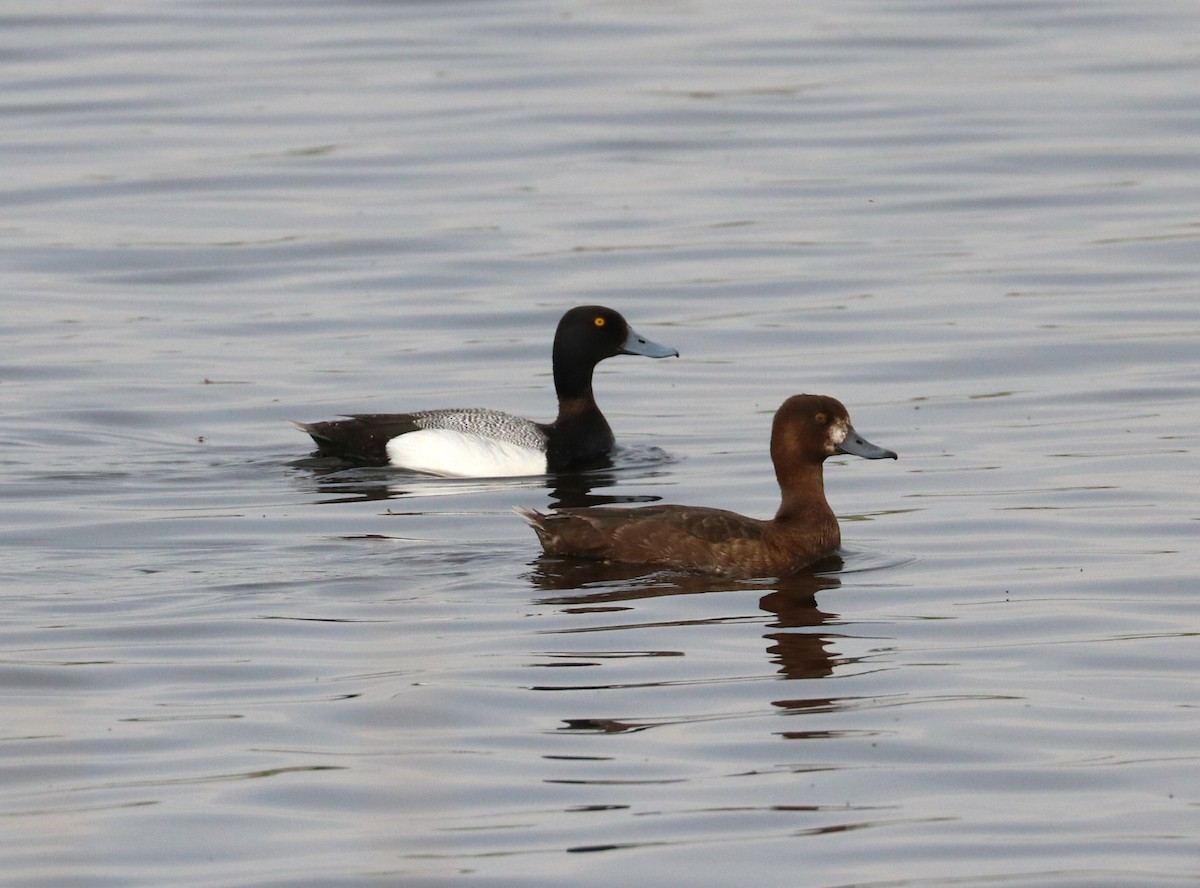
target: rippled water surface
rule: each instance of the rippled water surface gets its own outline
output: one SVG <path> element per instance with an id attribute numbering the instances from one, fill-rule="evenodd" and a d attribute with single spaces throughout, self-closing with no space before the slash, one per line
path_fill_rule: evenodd
<path id="1" fill-rule="evenodd" d="M 1200 505 L 1200 22 L 1193 2 L 531 2 L 11 2 L 0 9 L 0 229 L 3 246 L 0 468 L 0 857 L 7 886 L 351 886 L 372 885 L 1169 886 L 1200 882 Z M 826 488 L 844 527 L 841 556 L 796 579 L 732 582 L 544 559 L 512 506 L 614 500 L 693 502 L 769 516 L 778 496 L 765 447 L 773 409 L 799 390 L 839 396 L 866 437 L 901 454 L 899 463 L 830 460 Z M 574 480 L 453 481 L 312 463 L 306 438 L 286 423 L 352 412 L 480 404 L 548 420 L 554 411 L 548 344 L 562 310 L 579 303 L 610 304 L 681 359 L 616 358 L 600 366 L 596 393 L 623 446 L 612 469 Z"/>

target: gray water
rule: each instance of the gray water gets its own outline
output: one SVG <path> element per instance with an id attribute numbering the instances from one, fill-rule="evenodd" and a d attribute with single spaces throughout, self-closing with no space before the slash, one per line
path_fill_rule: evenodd
<path id="1" fill-rule="evenodd" d="M 0 468 L 0 858 L 6 886 L 729 885 L 796 886 L 1170 886 L 1200 882 L 1200 683 L 1197 672 L 1200 488 L 1200 22 L 1194 2 L 867 2 L 108 2 L 10 0 L 0 12 L 0 229 L 3 247 Z M 769 516 L 778 500 L 766 447 L 772 411 L 799 390 L 840 397 L 867 438 L 901 453 L 899 463 L 830 460 L 826 488 L 844 527 L 840 562 L 787 581 L 723 582 L 548 560 L 511 508 L 582 499 L 689 502 Z M 682 351 L 675 362 L 616 357 L 599 368 L 596 393 L 623 446 L 613 467 L 570 489 L 550 479 L 443 481 L 380 468 L 331 471 L 307 461 L 309 441 L 285 423 L 348 412 L 480 405 L 550 419 L 549 341 L 560 313 L 583 302 L 615 306 L 644 334 Z"/>

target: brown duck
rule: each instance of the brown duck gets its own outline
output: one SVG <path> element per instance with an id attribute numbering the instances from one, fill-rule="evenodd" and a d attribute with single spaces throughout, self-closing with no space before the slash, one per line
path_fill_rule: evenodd
<path id="1" fill-rule="evenodd" d="M 517 509 L 532 525 L 546 553 L 646 565 L 654 568 L 710 573 L 736 577 L 789 576 L 839 549 L 841 539 L 839 524 L 826 499 L 823 482 L 823 461 L 834 454 L 850 454 L 869 459 L 898 458 L 896 453 L 869 443 L 854 430 L 845 406 L 830 396 L 802 394 L 789 398 L 778 410 L 773 421 L 770 450 L 783 499 L 774 519 L 763 520 L 720 509 L 679 505 L 658 505 L 629 508 L 588 507 L 559 510 L 549 514 L 522 508 Z"/>

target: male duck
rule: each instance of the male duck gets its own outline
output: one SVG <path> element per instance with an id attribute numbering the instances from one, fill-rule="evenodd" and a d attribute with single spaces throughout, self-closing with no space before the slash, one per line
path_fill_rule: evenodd
<path id="1" fill-rule="evenodd" d="M 870 459 L 897 458 L 897 453 L 866 442 L 853 428 L 846 408 L 833 397 L 803 394 L 787 399 L 775 415 L 771 438 L 771 454 L 783 500 L 773 520 L 759 520 L 721 509 L 675 505 L 657 505 L 633 508 L 592 507 L 565 509 L 546 514 L 523 508 L 516 510 L 531 523 L 546 553 L 737 577 L 787 576 L 836 551 L 841 541 L 839 524 L 824 495 L 822 461 L 840 452 Z"/>
<path id="2" fill-rule="evenodd" d="M 437 409 L 401 414 L 356 414 L 340 420 L 294 424 L 315 439 L 319 456 L 336 456 L 367 464 L 392 465 L 435 475 L 459 477 L 490 477 L 532 475 L 585 468 L 609 454 L 615 443 L 610 426 L 596 404 L 592 387 L 593 370 L 601 360 L 621 354 L 660 358 L 679 355 L 677 350 L 657 344 L 637 334 L 617 311 L 599 306 L 580 306 L 567 311 L 560 320 L 553 343 L 552 362 L 554 383 L 558 399 L 558 416 L 552 423 L 539 423 L 500 411 L 478 408 Z"/>

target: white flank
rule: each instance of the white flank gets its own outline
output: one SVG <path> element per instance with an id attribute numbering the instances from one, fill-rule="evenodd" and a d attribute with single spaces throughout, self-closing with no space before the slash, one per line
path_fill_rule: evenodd
<path id="1" fill-rule="evenodd" d="M 424 429 L 403 434 L 389 441 L 386 448 L 390 463 L 396 466 L 426 473 L 450 477 L 504 477 L 545 474 L 547 469 L 546 455 L 543 451 L 492 438 L 446 429 Z"/>

